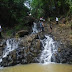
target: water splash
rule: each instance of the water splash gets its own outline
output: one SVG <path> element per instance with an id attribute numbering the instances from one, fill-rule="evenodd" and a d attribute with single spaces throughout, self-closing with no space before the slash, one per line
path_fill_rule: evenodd
<path id="1" fill-rule="evenodd" d="M 53 55 L 57 53 L 57 47 L 58 49 L 57 44 L 57 42 L 53 40 L 50 36 L 46 36 L 44 37 L 46 38 L 41 41 L 43 45 L 43 50 L 41 54 L 40 61 L 40 63 L 48 64 L 49 63 L 55 62 L 55 55 Z"/>

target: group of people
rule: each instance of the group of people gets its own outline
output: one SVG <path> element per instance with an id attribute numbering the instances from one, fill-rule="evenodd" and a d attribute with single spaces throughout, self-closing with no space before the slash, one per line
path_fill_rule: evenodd
<path id="1" fill-rule="evenodd" d="M 40 31 L 44 31 L 44 23 L 45 19 L 42 17 L 41 16 L 39 23 Z M 2 37 L 2 34 L 1 36 L 2 28 L 0 24 L 0 37 Z M 52 24 L 50 23 L 50 32 L 52 32 Z M 58 17 L 56 17 L 56 24 L 58 24 Z M 49 17 L 49 22 L 50 22 L 50 18 Z"/>
<path id="2" fill-rule="evenodd" d="M 40 19 L 40 31 L 44 31 L 44 24 L 45 18 L 44 20 L 42 16 Z M 50 32 L 52 32 L 52 25 L 50 21 L 50 18 L 48 18 L 48 19 L 50 26 Z M 56 24 L 58 24 L 58 17 L 56 17 Z"/>

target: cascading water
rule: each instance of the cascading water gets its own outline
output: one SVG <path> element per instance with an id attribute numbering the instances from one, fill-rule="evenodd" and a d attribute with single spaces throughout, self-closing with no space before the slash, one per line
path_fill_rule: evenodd
<path id="1" fill-rule="evenodd" d="M 43 50 L 40 57 L 40 63 L 47 64 L 53 62 L 55 62 L 55 54 L 57 54 L 57 50 L 58 46 L 57 42 L 52 39 L 52 37 L 51 37 L 48 35 L 49 36 L 45 35 L 45 39 L 41 40 L 43 46 Z M 12 39 L 8 39 L 6 42 L 6 46 L 4 52 L 3 50 L 3 54 L 2 58 L 6 57 L 10 52 L 18 48 L 19 43 L 20 42 L 15 39 L 13 37 Z M 38 33 L 40 31 L 38 30 L 37 29 L 37 25 L 34 21 L 34 25 L 32 29 L 33 29 L 32 35 L 34 33 Z M 0 63 L 2 60 L 3 59 L 0 59 Z"/>
<path id="2" fill-rule="evenodd" d="M 34 21 L 33 26 L 32 31 L 33 29 L 32 35 L 34 33 L 38 33 L 37 26 L 37 25 Z"/>
<path id="3" fill-rule="evenodd" d="M 58 49 L 57 42 L 53 40 L 50 36 L 45 36 L 46 38 L 41 41 L 43 45 L 43 49 L 44 48 L 41 54 L 40 61 L 40 63 L 49 64 L 47 63 L 55 62 L 55 58 L 54 54 L 58 53 L 57 52 L 57 47 Z"/>
<path id="4" fill-rule="evenodd" d="M 57 42 L 53 40 L 53 38 L 48 35 L 49 36 L 45 36 L 45 39 L 41 40 L 43 47 L 44 48 L 41 54 L 40 59 L 40 63 L 48 64 L 49 63 L 55 62 L 55 54 L 57 54 L 58 44 Z M 38 33 L 39 31 L 37 28 L 37 24 L 34 22 L 33 32 L 31 33 Z"/>
<path id="5" fill-rule="evenodd" d="M 2 58 L 6 57 L 10 52 L 18 48 L 19 41 L 18 43 L 17 40 L 13 38 L 12 39 L 8 39 L 6 42 L 6 46 L 4 52 L 3 50 L 3 54 Z M 3 59 L 0 59 L 0 63 L 2 60 Z"/>
<path id="6" fill-rule="evenodd" d="M 8 39 L 6 42 L 6 47 L 4 51 L 3 52 L 3 58 L 7 56 L 9 53 L 10 52 L 18 48 L 18 42 L 14 39 Z"/>
<path id="7" fill-rule="evenodd" d="M 1 59 L 0 57 L 0 62 L 2 62 L 2 58 L 3 58 L 7 56 L 10 52 L 18 48 L 19 43 L 20 42 L 13 38 L 9 39 L 7 39 L 6 44 L 5 51 L 4 49 L 2 57 Z M 34 25 L 32 29 L 33 29 L 32 35 L 34 33 L 38 33 L 37 26 L 37 25 L 35 22 L 33 23 Z"/>

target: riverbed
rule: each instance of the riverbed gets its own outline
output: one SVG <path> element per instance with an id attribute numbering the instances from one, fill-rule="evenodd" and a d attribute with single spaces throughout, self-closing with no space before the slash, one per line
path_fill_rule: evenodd
<path id="1" fill-rule="evenodd" d="M 11 67 L 7 67 L 7 68 L 0 69 L 0 72 L 72 72 L 72 65 L 64 64 L 49 64 L 45 65 L 41 64 L 29 64 L 27 65 L 19 65 Z"/>

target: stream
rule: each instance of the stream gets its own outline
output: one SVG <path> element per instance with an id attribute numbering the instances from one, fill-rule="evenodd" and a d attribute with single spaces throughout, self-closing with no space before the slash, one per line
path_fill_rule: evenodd
<path id="1" fill-rule="evenodd" d="M 62 64 L 50 64 L 46 65 L 38 64 L 30 64 L 28 65 L 19 65 L 12 67 L 4 68 L 0 70 L 0 72 L 72 72 L 72 65 L 68 65 L 64 64 L 66 65 Z"/>

